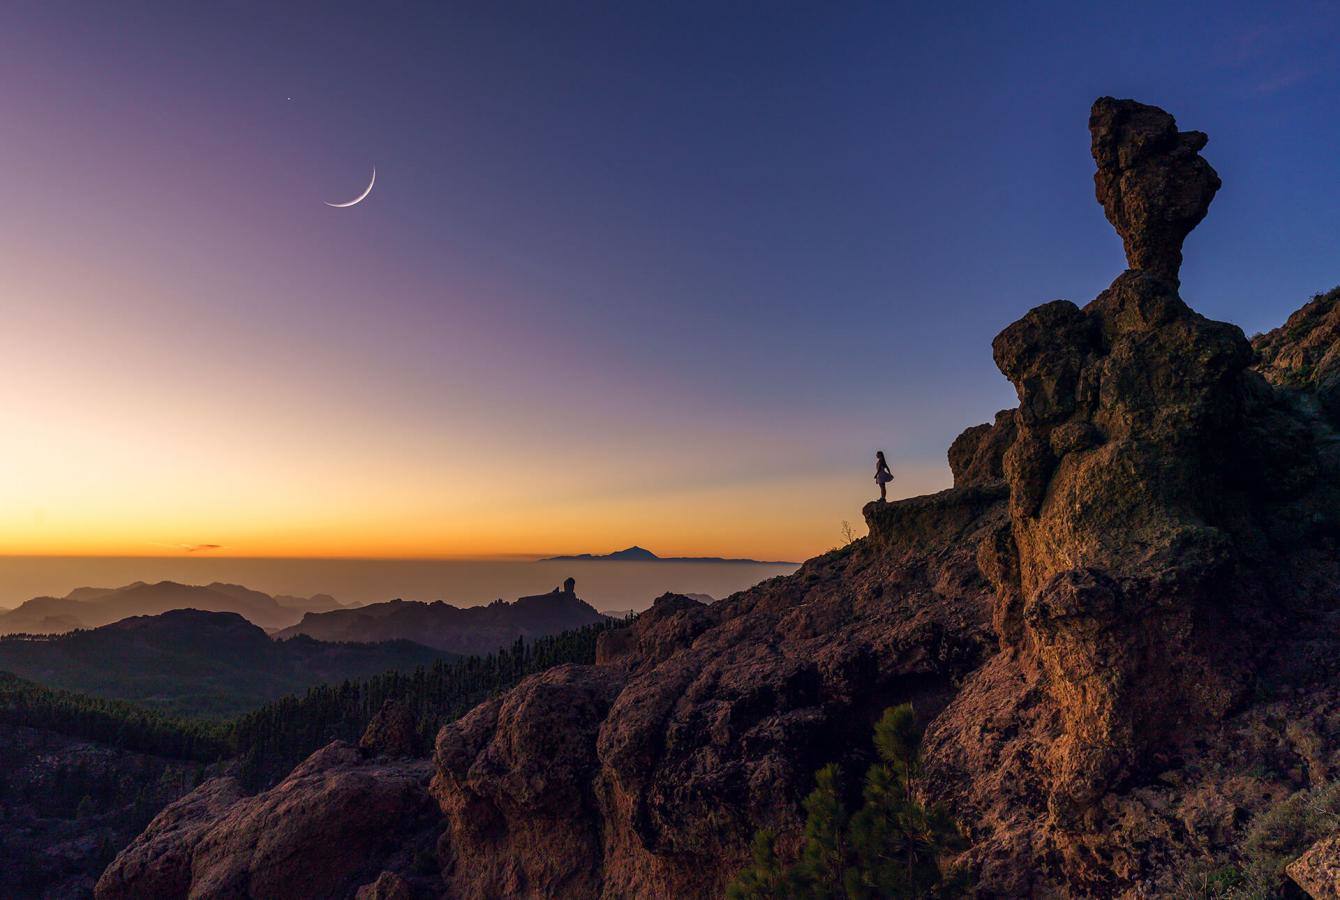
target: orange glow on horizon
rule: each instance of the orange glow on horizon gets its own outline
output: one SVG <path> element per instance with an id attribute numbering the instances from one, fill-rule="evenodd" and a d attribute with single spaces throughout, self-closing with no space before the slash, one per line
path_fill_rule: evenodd
<path id="1" fill-rule="evenodd" d="M 717 556 L 800 561 L 839 544 L 843 520 L 862 533 L 861 506 L 876 495 L 860 449 L 840 471 L 795 435 L 837 428 L 799 409 L 791 421 L 774 413 L 698 411 L 688 432 L 677 418 L 688 410 L 649 404 L 639 389 L 600 390 L 552 379 L 480 388 L 464 377 L 419 396 L 380 380 L 378 350 L 313 342 L 296 346 L 242 323 L 227 341 L 217 332 L 222 305 L 201 321 L 175 299 L 182 288 L 156 269 L 136 272 L 108 246 L 99 259 L 65 254 L 59 244 L 42 252 L 34 244 L 9 247 L 25 264 L 12 267 L 0 290 L 23 301 L 0 337 L 0 351 L 12 376 L 0 381 L 0 401 L 11 427 L 0 447 L 0 555 L 259 558 L 488 559 L 612 551 L 636 543 L 664 556 Z M 949 486 L 943 461 L 900 460 L 894 452 L 894 497 L 925 493 Z M 458 357 L 466 372 L 479 363 Z"/>
<path id="2" fill-rule="evenodd" d="M 286 516 L 291 523 L 260 525 L 234 508 L 225 516 L 202 512 L 188 520 L 147 510 L 131 524 L 112 512 L 52 510 L 23 521 L 12 512 L 0 515 L 0 547 L 10 556 L 80 556 L 407 559 L 523 559 L 584 552 L 605 553 L 637 543 L 663 556 L 718 556 L 800 561 L 838 545 L 843 519 L 863 533 L 859 506 L 865 500 L 827 478 L 808 483 L 683 492 L 649 499 L 595 498 L 572 508 L 556 502 L 526 504 L 523 518 L 512 507 L 489 513 L 468 506 L 426 517 L 405 509 L 366 511 L 352 521 L 317 516 Z M 796 517 L 795 509 L 820 510 L 810 517 Z M 207 549 L 187 550 L 201 544 L 217 545 Z"/>

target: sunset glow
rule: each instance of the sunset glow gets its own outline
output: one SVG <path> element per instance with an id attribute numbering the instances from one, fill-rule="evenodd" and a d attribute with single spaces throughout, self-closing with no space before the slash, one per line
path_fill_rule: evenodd
<path id="1" fill-rule="evenodd" d="M 0 453 L 0 553 L 150 555 L 213 544 L 215 555 L 447 557 L 605 550 L 638 542 L 664 553 L 803 558 L 831 546 L 872 496 L 872 452 L 885 448 L 898 475 L 890 496 L 921 494 L 951 483 L 943 452 L 956 433 L 1015 402 L 986 348 L 1014 312 L 1060 291 L 1086 298 L 1105 283 L 1121 249 L 1091 210 L 1084 142 L 1051 142 L 1065 157 L 1030 156 L 1038 135 L 1085 109 L 1095 90 L 1077 77 L 1071 95 L 1015 109 L 1009 94 L 949 78 L 950 59 L 979 58 L 1018 68 L 1039 57 L 996 37 L 991 21 L 937 55 L 934 30 L 923 53 L 846 52 L 893 22 L 814 9 L 756 49 L 770 64 L 740 73 L 714 45 L 689 66 L 664 27 L 633 26 L 606 45 L 554 21 L 532 23 L 543 43 L 486 16 L 375 18 L 353 11 L 223 21 L 167 9 L 141 23 L 97 7 L 76 18 L 37 6 L 0 33 L 0 168 L 9 174 L 0 226 L 0 401 L 7 427 Z M 1260 328 L 1275 324 L 1297 297 L 1326 283 L 1315 246 L 1262 274 L 1243 251 L 1304 162 L 1249 173 L 1253 160 L 1224 159 L 1239 186 L 1206 229 L 1239 265 L 1189 266 L 1183 277 L 1208 314 Z M 1215 100 L 1166 97 L 1231 146 L 1234 128 L 1277 138 L 1251 118 L 1266 108 L 1250 88 L 1274 63 L 1253 53 L 1219 65 L 1237 87 Z M 972 143 L 942 138 L 976 118 L 1012 121 L 996 153 L 967 157 Z M 656 113 L 603 75 L 630 54 L 645 66 Z M 1058 71 L 1087 71 L 1124 46 L 1119 36 L 1047 63 Z M 941 217 L 937 211 L 974 209 L 985 185 L 1033 184 L 1031 199 L 998 195 L 982 215 Z M 376 165 L 376 189 L 355 207 L 334 209 L 325 201 L 355 195 Z M 1163 81 L 1193 85 L 1201 61 L 1185 58 Z M 324 55 L 352 32 L 366 37 L 333 68 Z M 932 101 L 916 87 L 931 71 L 946 79 Z M 570 95 L 548 90 L 554 71 L 583 89 Z M 1269 109 L 1313 101 L 1280 88 Z M 751 83 L 738 97 L 717 88 L 729 74 Z M 1042 232 L 1057 266 L 1033 266 Z M 850 106 L 849 82 L 865 85 L 862 106 Z M 1290 231 L 1333 234 L 1301 218 Z M 1227 31 L 1204 46 L 1235 47 Z M 886 32 L 911 38 L 916 21 Z"/>

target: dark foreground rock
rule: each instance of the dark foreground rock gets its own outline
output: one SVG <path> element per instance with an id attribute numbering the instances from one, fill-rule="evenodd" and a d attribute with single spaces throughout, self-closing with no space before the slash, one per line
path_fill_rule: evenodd
<path id="1" fill-rule="evenodd" d="M 450 893 L 463 897 L 536 896 L 592 896 L 599 892 L 602 847 L 591 775 L 598 766 L 595 737 L 625 679 L 620 671 L 604 668 L 564 665 L 529 679 L 503 697 L 489 701 L 455 723 L 445 726 L 438 737 L 433 791 L 450 823 L 438 849 Z"/>
<path id="2" fill-rule="evenodd" d="M 414 848 L 431 845 L 437 815 L 426 789 L 431 769 L 425 760 L 368 759 L 357 749 L 337 741 L 311 756 L 275 788 L 247 797 L 231 778 L 213 779 L 165 810 L 104 872 L 96 888 L 97 898 L 189 897 L 197 898 L 334 897 L 351 895 L 357 886 L 375 881 L 384 869 L 411 869 Z"/>
<path id="3" fill-rule="evenodd" d="M 246 795 L 236 778 L 220 777 L 206 782 L 162 811 L 139 838 L 120 855 L 104 876 L 98 890 L 99 897 L 174 897 L 188 895 L 192 882 L 193 849 L 215 823 Z"/>
<path id="4" fill-rule="evenodd" d="M 1097 197 L 1124 240 L 1130 268 L 1084 308 L 1062 300 L 1034 308 L 995 339 L 995 361 L 1016 387 L 1020 406 L 964 433 L 949 452 L 956 487 L 934 495 L 865 507 L 870 536 L 711 606 L 665 595 L 628 628 L 603 635 L 596 666 L 566 666 L 532 677 L 441 730 L 430 793 L 442 825 L 435 855 L 443 895 L 458 897 L 718 896 L 743 864 L 755 829 L 773 828 L 782 854 L 795 853 L 814 770 L 831 761 L 856 774 L 870 763 L 870 726 L 885 707 L 910 700 L 926 730 L 920 795 L 951 810 L 969 840 L 960 858 L 981 897 L 1196 897 L 1198 871 L 1230 871 L 1277 879 L 1292 850 L 1262 827 L 1279 803 L 1321 792 L 1340 768 L 1340 445 L 1320 397 L 1329 371 L 1329 306 L 1253 347 L 1238 328 L 1199 316 L 1177 294 L 1182 241 L 1204 215 L 1220 181 L 1199 153 L 1207 140 L 1154 107 L 1102 98 L 1090 117 Z M 348 872 L 321 850 L 351 815 L 366 832 L 368 814 L 344 804 L 314 805 L 324 783 L 296 773 L 280 795 L 310 817 L 284 826 L 283 865 L 257 866 L 260 822 L 232 810 L 276 805 L 263 794 L 225 812 L 194 845 L 191 888 L 251 883 L 317 897 L 301 872 L 321 871 L 323 890 L 352 892 L 382 871 L 401 873 L 382 845 L 366 853 L 375 870 Z M 133 889 L 122 854 L 102 882 Z M 359 772 L 390 785 L 400 770 L 383 761 Z M 1270 849 L 1273 868 L 1249 857 L 1252 846 Z"/>

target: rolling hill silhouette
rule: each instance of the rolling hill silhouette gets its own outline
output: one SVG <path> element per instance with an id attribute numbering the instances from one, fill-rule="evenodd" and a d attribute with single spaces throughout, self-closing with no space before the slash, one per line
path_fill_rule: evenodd
<path id="1" fill-rule="evenodd" d="M 181 609 L 150 616 L 131 617 L 102 627 L 55 636 L 0 638 L 0 669 L 43 684 L 107 698 L 136 702 L 172 714 L 222 716 L 239 714 L 285 694 L 300 692 L 315 684 L 366 677 L 393 669 L 411 669 L 452 655 L 407 640 L 371 643 L 330 643 L 304 637 L 278 642 L 237 613 Z"/>
<path id="2" fill-rule="evenodd" d="M 212 612 L 231 612 L 266 630 L 274 631 L 297 623 L 305 613 L 341 609 L 341 605 L 327 594 L 320 594 L 309 597 L 273 596 L 238 585 L 218 582 L 203 586 L 187 585 L 169 581 L 152 584 L 137 582 L 118 588 L 80 587 L 63 597 L 35 597 L 11 611 L 0 613 L 0 634 L 57 634 L 80 628 L 95 628 L 134 616 L 152 616 L 176 609 L 194 609 Z"/>

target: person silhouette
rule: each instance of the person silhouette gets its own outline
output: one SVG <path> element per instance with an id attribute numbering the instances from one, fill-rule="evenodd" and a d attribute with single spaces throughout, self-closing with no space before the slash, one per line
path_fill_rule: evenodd
<path id="1" fill-rule="evenodd" d="M 874 478 L 879 487 L 880 493 L 880 502 L 887 502 L 886 490 L 887 484 L 893 480 L 893 476 L 886 461 L 884 452 L 882 450 L 876 452 L 876 468 Z"/>

